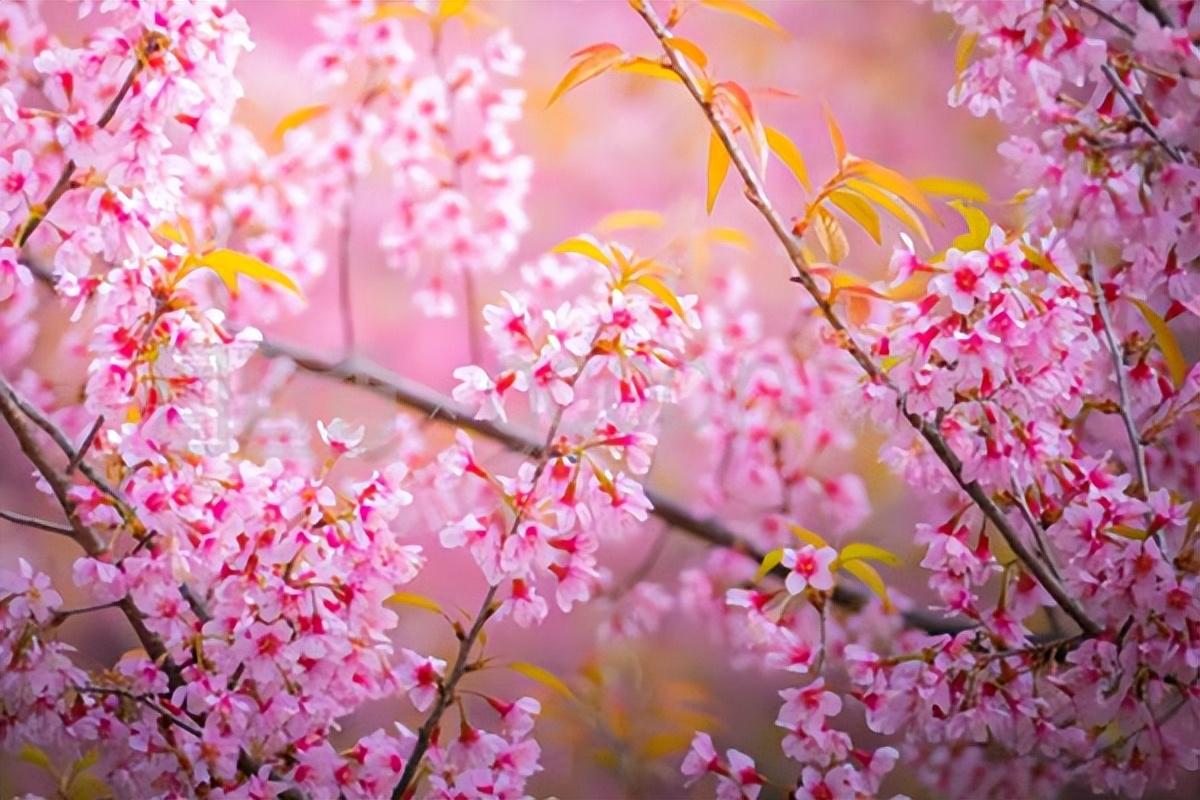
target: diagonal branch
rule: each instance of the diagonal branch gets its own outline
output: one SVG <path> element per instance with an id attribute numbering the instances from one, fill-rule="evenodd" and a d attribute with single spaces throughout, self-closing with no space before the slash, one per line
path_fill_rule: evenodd
<path id="1" fill-rule="evenodd" d="M 1095 635 L 1101 630 L 1078 602 L 1053 575 L 1048 566 L 1033 554 L 992 498 L 978 482 L 965 477 L 962 463 L 938 429 L 918 414 L 908 411 L 903 397 L 887 375 L 855 340 L 851 332 L 820 288 L 803 252 L 801 242 L 793 234 L 784 218 L 774 209 L 761 181 L 750 161 L 735 140 L 733 131 L 718 115 L 686 62 L 669 43 L 673 35 L 645 0 L 630 0 L 635 10 L 652 30 L 664 51 L 667 68 L 676 74 L 701 108 L 714 133 L 719 137 L 744 183 L 747 198 L 768 224 L 784 248 L 796 272 L 792 280 L 800 284 L 810 296 L 844 348 L 871 380 L 895 392 L 899 411 L 942 462 L 956 482 L 988 519 L 1027 569 L 1083 631 Z"/>

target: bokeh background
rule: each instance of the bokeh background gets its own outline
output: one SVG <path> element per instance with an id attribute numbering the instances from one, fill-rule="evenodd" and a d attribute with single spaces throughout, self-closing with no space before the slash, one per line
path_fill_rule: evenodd
<path id="1" fill-rule="evenodd" d="M 912 176 L 943 175 L 975 180 L 1000 198 L 1012 193 L 995 150 L 1003 132 L 945 103 L 954 75 L 954 32 L 948 20 L 907 0 L 761 3 L 789 33 L 781 35 L 729 16 L 696 11 L 684 23 L 687 36 L 707 48 L 717 73 L 753 89 L 774 87 L 796 95 L 785 100 L 756 95 L 762 117 L 797 141 L 815 178 L 829 173 L 833 161 L 820 108 L 826 101 L 840 121 L 851 150 Z M 515 130 L 519 147 L 536 161 L 528 208 L 531 226 L 515 265 L 531 259 L 615 210 L 647 207 L 667 214 L 667 229 L 630 237 L 640 249 L 710 224 L 703 207 L 707 127 L 689 98 L 677 86 L 628 75 L 613 74 L 586 84 L 546 110 L 546 100 L 577 49 L 604 40 L 644 54 L 654 54 L 654 40 L 625 2 L 481 2 L 480 7 L 511 31 L 528 55 L 518 84 L 528 93 L 526 116 Z M 532 632 L 498 625 L 488 651 L 544 664 L 589 698 L 597 676 L 604 676 L 596 714 L 582 713 L 508 674 L 483 673 L 471 685 L 538 690 L 548 709 L 541 727 L 545 771 L 531 784 L 535 795 L 567 798 L 678 797 L 678 752 L 653 762 L 625 751 L 619 740 L 658 736 L 665 719 L 682 735 L 696 727 L 712 731 L 719 747 L 737 746 L 757 757 L 761 771 L 785 783 L 795 775 L 778 748 L 776 678 L 732 670 L 721 643 L 708 641 L 695 620 L 671 616 L 664 630 L 645 643 L 597 647 L 596 629 L 608 613 L 602 602 L 564 617 L 554 609 L 545 626 Z M 371 199 L 388 185 L 381 173 L 361 183 L 352 241 L 355 314 L 362 352 L 391 368 L 448 392 L 453 368 L 470 361 L 463 320 L 429 320 L 411 307 L 411 283 L 386 267 L 374 243 L 385 204 Z M 256 47 L 239 65 L 246 92 L 238 116 L 266 141 L 281 116 L 322 100 L 298 69 L 302 53 L 319 40 L 312 21 L 322 7 L 316 2 L 258 0 L 232 3 L 249 21 Z M 750 254 L 735 255 L 770 330 L 788 325 L 796 300 L 785 262 L 731 179 L 717 204 L 712 224 L 742 228 L 756 243 Z M 855 456 L 875 511 L 854 537 L 887 544 L 912 564 L 920 559 L 910 542 L 913 502 L 876 461 L 876 439 L 866 430 Z M 381 437 L 397 409 L 349 388 L 301 378 L 281 400 L 312 420 L 336 416 L 368 424 L 368 438 Z M 308 294 L 310 305 L 302 316 L 275 324 L 270 335 L 337 356 L 336 277 L 330 272 Z M 0 563 L 7 567 L 23 556 L 53 574 L 69 605 L 72 545 L 0 521 Z M 435 597 L 446 607 L 474 608 L 483 590 L 478 571 L 460 553 L 438 553 L 413 589 Z M 116 612 L 69 620 L 62 635 L 78 645 L 83 663 L 104 665 L 135 644 Z M 52 517 L 56 511 L 33 491 L 30 469 L 5 431 L 0 434 L 0 507 Z M 684 499 L 695 485 L 688 467 L 691 441 L 686 420 L 669 416 L 651 483 Z M 61 351 L 62 312 L 48 307 L 34 362 L 37 369 L 64 388 L 80 386 L 84 362 Z M 396 637 L 419 651 L 446 654 L 454 641 L 435 616 L 407 613 Z M 659 533 L 649 529 L 609 548 L 604 559 L 618 580 L 638 567 Z M 649 577 L 669 583 L 680 567 L 701 557 L 703 548 L 679 535 L 669 535 Z M 344 742 L 397 718 L 414 729 L 420 720 L 398 699 L 345 721 Z M 0 799 L 27 791 L 51 792 L 41 778 L 0 756 Z M 851 268 L 869 277 L 881 276 L 889 253 L 854 238 Z M 481 278 L 479 298 L 488 303 L 519 280 L 514 270 Z M 44 10 L 68 39 L 80 29 L 72 6 L 50 2 Z M 484 32 L 453 24 L 446 32 L 448 52 L 468 47 Z M 769 187 L 783 208 L 798 199 L 785 175 L 776 172 Z M 919 797 L 925 794 L 903 769 L 889 787 Z M 897 586 L 920 598 L 920 575 L 898 576 Z M 959 231 L 951 225 L 932 234 L 943 242 Z M 436 443 L 449 433 L 431 426 L 425 431 Z M 413 45 L 423 47 L 426 35 L 414 24 Z M 684 273 L 714 266 L 682 263 Z"/>

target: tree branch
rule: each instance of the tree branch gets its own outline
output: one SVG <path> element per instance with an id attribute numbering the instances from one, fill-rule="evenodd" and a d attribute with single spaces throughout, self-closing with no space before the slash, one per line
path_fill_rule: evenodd
<path id="1" fill-rule="evenodd" d="M 659 41 L 669 69 L 677 75 L 702 110 L 710 126 L 725 147 L 745 186 L 747 198 L 768 224 L 784 248 L 795 270 L 794 281 L 802 285 L 850 355 L 871 380 L 896 393 L 898 410 L 927 443 L 945 466 L 957 484 L 975 503 L 1027 569 L 1072 619 L 1088 634 L 1098 634 L 1100 628 L 1054 576 L 1046 565 L 1034 555 L 987 492 L 975 481 L 965 479 L 961 462 L 939 431 L 921 416 L 907 410 L 902 395 L 884 372 L 861 347 L 822 291 L 809 267 L 800 242 L 792 233 L 783 217 L 774 209 L 754 168 L 735 140 L 733 131 L 718 116 L 685 60 L 669 44 L 672 35 L 645 0 L 632 0 L 635 11 L 641 16 Z"/>

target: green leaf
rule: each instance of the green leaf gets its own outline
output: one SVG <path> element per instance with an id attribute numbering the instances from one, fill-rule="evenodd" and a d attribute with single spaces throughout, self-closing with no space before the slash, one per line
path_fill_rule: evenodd
<path id="1" fill-rule="evenodd" d="M 559 678 L 547 669 L 528 662 L 518 661 L 509 664 L 508 668 L 550 688 L 568 699 L 577 701 L 577 698 L 570 688 Z"/>

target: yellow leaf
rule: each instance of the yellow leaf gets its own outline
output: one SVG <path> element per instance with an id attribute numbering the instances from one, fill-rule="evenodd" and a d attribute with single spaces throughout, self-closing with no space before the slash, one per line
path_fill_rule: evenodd
<path id="1" fill-rule="evenodd" d="M 1039 269 L 1051 273 L 1060 279 L 1066 282 L 1065 276 L 1047 255 L 1040 253 L 1030 246 L 1022 242 L 1019 244 L 1023 254 L 1028 262 Z"/>
<path id="2" fill-rule="evenodd" d="M 299 286 L 285 273 L 250 255 L 228 249 L 220 248 L 196 257 L 192 259 L 193 263 L 181 269 L 178 278 L 202 267 L 207 267 L 217 274 L 227 286 L 231 294 L 236 295 L 238 291 L 238 277 L 243 275 L 259 283 L 278 286 L 300 297 L 303 296 Z"/>
<path id="3" fill-rule="evenodd" d="M 885 582 L 878 572 L 872 566 L 861 560 L 853 560 L 842 564 L 841 568 L 854 575 L 882 600 L 885 609 L 890 611 L 892 607 Z"/>
<path id="4" fill-rule="evenodd" d="M 765 127 L 766 140 L 770 149 L 789 170 L 804 187 L 810 194 L 812 189 L 803 157 L 792 140 L 779 130 L 771 127 Z"/>
<path id="5" fill-rule="evenodd" d="M 818 548 L 828 547 L 829 546 L 825 539 L 818 534 L 814 532 L 796 524 L 789 524 L 789 528 L 792 534 L 799 539 Z"/>
<path id="6" fill-rule="evenodd" d="M 1114 533 L 1124 538 L 1140 541 L 1145 540 L 1149 535 L 1148 531 L 1135 528 L 1123 525 L 1116 525 L 1109 528 L 1109 533 Z"/>
<path id="7" fill-rule="evenodd" d="M 686 313 L 673 291 L 657 278 L 651 275 L 643 275 L 637 279 L 636 283 L 646 289 L 665 304 L 682 320 L 686 320 Z"/>
<path id="8" fill-rule="evenodd" d="M 958 198 L 977 203 L 985 203 L 990 202 L 990 197 L 986 190 L 978 184 L 970 181 L 943 177 L 931 176 L 914 180 L 913 182 L 923 193 L 944 197 Z"/>
<path id="9" fill-rule="evenodd" d="M 955 200 L 948 204 L 961 215 L 968 225 L 968 232 L 957 237 L 952 241 L 952 246 L 963 251 L 969 251 L 978 250 L 984 247 L 991 230 L 991 222 L 983 211 L 971 205 Z"/>
<path id="10" fill-rule="evenodd" d="M 423 609 L 435 613 L 444 615 L 444 611 L 440 605 L 435 601 L 423 595 L 410 592 L 398 592 L 389 596 L 385 602 L 392 605 L 408 605 Z"/>
<path id="11" fill-rule="evenodd" d="M 877 244 L 881 243 L 880 219 L 878 215 L 866 200 L 859 195 L 848 190 L 840 189 L 831 192 L 829 198 L 832 203 L 858 223 L 871 237 Z"/>
<path id="12" fill-rule="evenodd" d="M 21 760 L 38 767 L 54 775 L 55 770 L 48 756 L 42 749 L 31 744 L 25 744 L 19 749 L 18 758 Z"/>
<path id="13" fill-rule="evenodd" d="M 1153 334 L 1157 345 L 1165 360 L 1173 383 L 1177 390 L 1181 388 L 1187 376 L 1188 367 L 1176 338 L 1163 318 L 1159 315 L 1147 304 L 1139 299 L 1130 299 L 1138 308 Z"/>
<path id="14" fill-rule="evenodd" d="M 651 760 L 687 750 L 690 744 L 693 735 L 689 732 L 661 733 L 651 736 L 640 749 L 640 754 L 643 759 Z"/>
<path id="15" fill-rule="evenodd" d="M 852 177 L 860 177 L 892 193 L 906 202 L 928 217 L 936 219 L 937 215 L 920 189 L 911 181 L 893 170 L 871 161 L 852 156 L 848 156 L 846 164 L 847 173 Z"/>
<path id="16" fill-rule="evenodd" d="M 576 696 L 568 686 L 554 674 L 544 668 L 528 662 L 519 661 L 508 664 L 509 668 L 527 677 L 552 689 L 567 698 L 573 700 L 577 700 Z"/>
<path id="17" fill-rule="evenodd" d="M 272 136 L 276 139 L 282 139 L 287 132 L 327 113 L 331 107 L 327 104 L 320 104 L 302 107 L 284 116 L 273 130 Z"/>
<path id="18" fill-rule="evenodd" d="M 765 553 L 755 576 L 755 582 L 760 581 L 776 567 L 781 563 L 783 552 L 783 548 L 778 548 Z"/>
<path id="19" fill-rule="evenodd" d="M 672 69 L 655 60 L 642 57 L 636 57 L 618 64 L 615 70 L 623 72 L 642 75 L 658 79 L 679 82 L 683 80 Z"/>
<path id="20" fill-rule="evenodd" d="M 616 45 L 604 43 L 591 46 L 576 53 L 575 56 L 584 56 L 567 73 L 553 91 L 547 104 L 551 105 L 564 93 L 588 80 L 596 77 L 619 63 L 624 57 L 623 51 Z"/>
<path id="21" fill-rule="evenodd" d="M 191 250 L 195 245 L 190 224 L 185 220 L 180 220 L 178 226 L 167 223 L 162 223 L 154 229 L 154 234 L 175 243 L 183 246 Z"/>
<path id="22" fill-rule="evenodd" d="M 714 131 L 710 136 L 707 171 L 707 196 L 706 207 L 708 214 L 712 213 L 716 200 L 729 169 L 730 163 L 730 157 L 724 145 Z"/>
<path id="23" fill-rule="evenodd" d="M 829 132 L 837 163 L 842 166 L 847 157 L 847 152 L 843 135 L 839 126 L 828 105 L 824 105 L 824 114 Z"/>
<path id="24" fill-rule="evenodd" d="M 966 69 L 969 63 L 970 57 L 974 50 L 979 38 L 979 34 L 974 32 L 961 35 L 956 43 L 955 54 L 955 72 L 956 76 L 960 76 Z"/>
<path id="25" fill-rule="evenodd" d="M 770 29 L 783 32 L 783 28 L 767 14 L 759 10 L 744 0 L 700 0 L 701 5 L 720 11 L 738 16 Z"/>
<path id="26" fill-rule="evenodd" d="M 581 255 L 611 268 L 613 267 L 613 263 L 596 242 L 588 238 L 578 237 L 564 241 L 552 249 L 552 253 L 571 253 Z"/>
<path id="27" fill-rule="evenodd" d="M 702 69 L 706 69 L 708 62 L 708 57 L 702 48 L 697 44 L 687 39 L 677 36 L 673 36 L 665 41 L 667 45 L 681 54 Z"/>
<path id="28" fill-rule="evenodd" d="M 762 124 L 756 115 L 751 97 L 740 84 L 732 81 L 724 81 L 713 87 L 712 97 L 714 102 L 719 102 L 723 107 L 731 110 L 749 139 L 761 170 L 765 170 L 768 143 Z"/>
<path id="29" fill-rule="evenodd" d="M 437 16 L 439 20 L 444 20 L 462 13 L 468 6 L 470 0 L 441 0 L 438 9 Z"/>
<path id="30" fill-rule="evenodd" d="M 67 800 L 100 800 L 114 796 L 112 789 L 100 778 L 89 773 L 80 773 L 71 780 L 65 793 Z"/>
<path id="31" fill-rule="evenodd" d="M 606 233 L 617 230 L 643 228 L 658 228 L 666 224 L 663 215 L 655 211 L 639 209 L 628 210 L 613 212 L 603 217 L 595 226 L 597 231 Z"/>
<path id="32" fill-rule="evenodd" d="M 846 181 L 846 187 L 862 195 L 873 202 L 916 233 L 925 245 L 932 250 L 932 244 L 924 225 L 914 211 L 900 199 L 872 184 L 860 179 L 851 179 Z"/>
<path id="33" fill-rule="evenodd" d="M 845 545 L 839 553 L 839 558 L 843 564 L 848 561 L 870 559 L 893 566 L 900 566 L 900 559 L 890 551 L 872 544 L 855 542 Z"/>
<path id="34" fill-rule="evenodd" d="M 414 18 L 425 17 L 426 15 L 421 9 L 409 2 L 389 2 L 387 3 L 381 3 L 377 9 L 368 21 L 373 22 L 389 18 Z"/>
<path id="35" fill-rule="evenodd" d="M 719 227 L 711 229 L 707 232 L 707 236 L 711 241 L 739 248 L 748 251 L 752 249 L 752 241 L 749 236 L 742 231 L 729 227 Z"/>
<path id="36" fill-rule="evenodd" d="M 846 258 L 849 252 L 849 245 L 843 228 L 836 218 L 824 207 L 817 207 L 814 223 L 812 227 L 819 242 L 830 262 L 836 265 Z"/>

